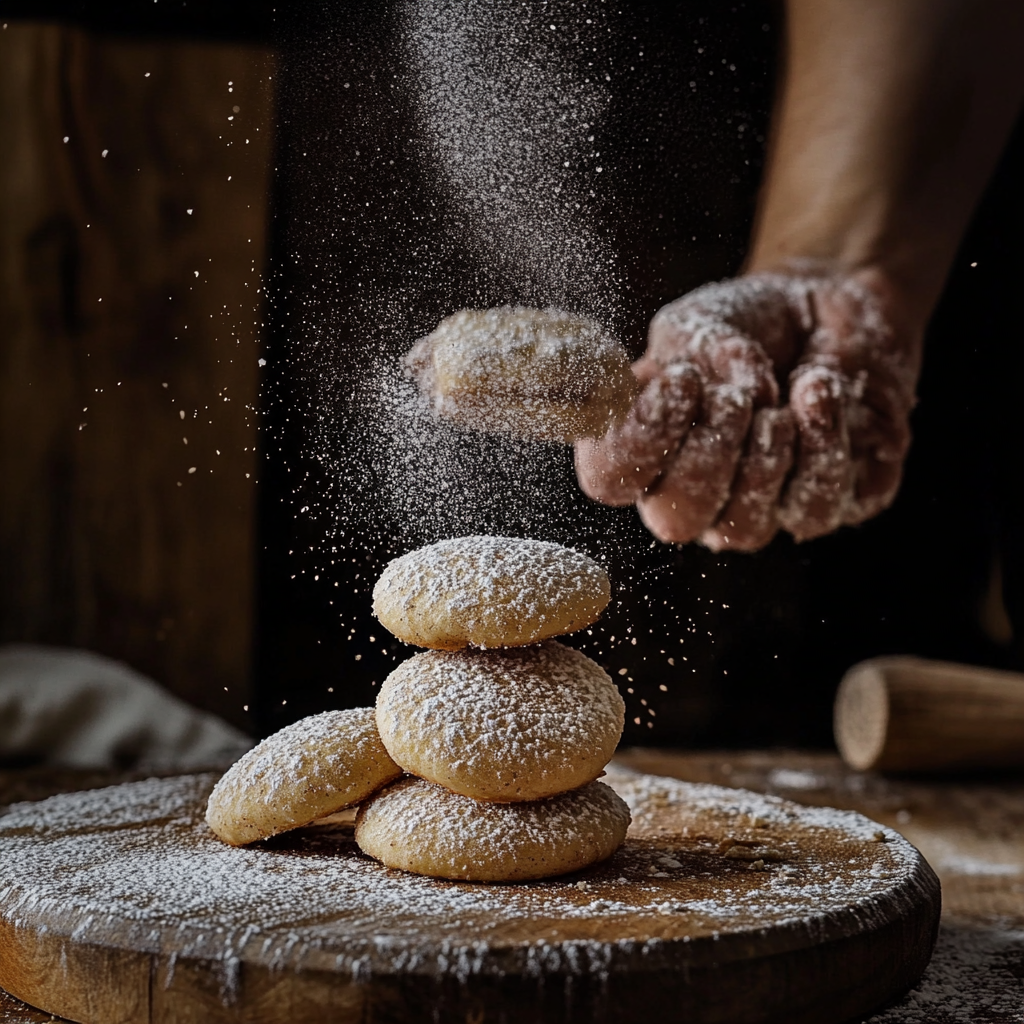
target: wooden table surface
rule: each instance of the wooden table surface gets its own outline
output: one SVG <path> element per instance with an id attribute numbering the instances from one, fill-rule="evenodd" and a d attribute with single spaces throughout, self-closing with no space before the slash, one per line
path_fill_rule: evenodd
<path id="1" fill-rule="evenodd" d="M 1024 778 L 930 781 L 885 778 L 848 771 L 834 754 L 799 752 L 681 752 L 638 748 L 620 753 L 619 763 L 650 773 L 774 793 L 802 803 L 854 809 L 900 831 L 925 854 L 943 883 L 943 922 L 934 958 L 920 985 L 897 1004 L 869 1018 L 873 1024 L 1006 1024 L 1024 1021 Z M 0 772 L 0 805 L 124 780 L 125 776 L 59 771 Z M 56 1019 L 21 1004 L 0 991 L 0 1024 L 32 1024 Z"/>

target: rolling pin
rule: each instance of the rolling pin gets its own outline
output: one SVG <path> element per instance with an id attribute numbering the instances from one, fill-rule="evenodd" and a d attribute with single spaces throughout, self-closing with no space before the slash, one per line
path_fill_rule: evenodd
<path id="1" fill-rule="evenodd" d="M 853 769 L 898 772 L 944 772 L 993 769 L 1024 769 L 1024 675 L 998 670 L 901 656 L 872 659 L 853 666 L 841 681 L 834 707 L 834 737 L 843 760 Z"/>

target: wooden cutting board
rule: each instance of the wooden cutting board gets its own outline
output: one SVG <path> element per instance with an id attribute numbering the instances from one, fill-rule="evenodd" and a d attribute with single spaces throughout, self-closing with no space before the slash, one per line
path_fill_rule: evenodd
<path id="1" fill-rule="evenodd" d="M 205 828 L 203 810 L 214 775 L 151 780 L 16 805 L 0 821 L 0 987 L 46 1011 L 89 1024 L 158 1024 L 380 1022 L 650 1021 L 659 1015 L 686 1022 L 828 1024 L 861 1015 L 909 988 L 922 973 L 933 948 L 940 908 L 939 881 L 919 853 L 896 833 L 852 812 L 804 807 L 773 797 L 615 770 L 607 778 L 630 804 L 634 820 L 625 846 L 610 860 L 589 870 L 539 883 L 508 885 L 455 884 L 388 870 L 360 854 L 345 823 L 313 826 L 243 850 L 224 846 Z"/>

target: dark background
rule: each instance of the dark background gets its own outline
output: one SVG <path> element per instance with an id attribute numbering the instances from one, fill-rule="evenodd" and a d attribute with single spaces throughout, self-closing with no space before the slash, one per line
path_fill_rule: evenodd
<path id="1" fill-rule="evenodd" d="M 653 547 L 641 528 L 617 527 L 618 601 L 605 617 L 603 637 L 574 639 L 614 672 L 626 666 L 631 686 L 626 742 L 746 745 L 830 743 L 830 701 L 843 671 L 858 659 L 885 653 L 906 653 L 994 665 L 1021 666 L 1020 615 L 1022 428 L 1022 138 L 1018 132 L 967 237 L 930 333 L 906 481 L 895 507 L 874 522 L 800 547 L 783 535 L 759 555 L 715 555 L 699 548 Z M 334 464 L 303 456 L 303 441 L 317 426 L 295 423 L 321 364 L 296 341 L 295 325 L 310 307 L 336 323 L 340 393 L 365 373 L 369 347 L 347 320 L 345 282 L 324 302 L 324 267 L 369 261 L 375 248 L 415 251 L 405 216 L 427 198 L 413 152 L 396 142 L 411 132 L 405 96 L 395 85 L 362 108 L 338 88 L 341 78 L 401 76 L 392 27 L 378 8 L 352 6 L 343 25 L 325 25 L 287 41 L 280 104 L 273 343 L 288 353 L 289 370 L 269 380 L 264 535 L 260 677 L 264 730 L 321 706 L 329 681 L 337 704 L 364 704 L 393 663 L 409 653 L 396 643 L 370 643 L 369 590 L 377 570 L 399 547 L 371 518 L 338 558 L 365 568 L 341 613 L 308 578 L 323 568 L 322 517 L 307 525 L 291 511 L 330 489 Z M 688 4 L 672 8 L 634 4 L 622 18 L 611 58 L 621 63 L 631 39 L 638 35 L 656 70 L 616 98 L 608 149 L 618 154 L 616 201 L 599 212 L 630 268 L 629 299 L 616 325 L 639 352 L 645 322 L 659 305 L 703 281 L 733 274 L 741 265 L 754 208 L 774 79 L 779 25 L 771 4 Z M 550 301 L 543 281 L 518 290 L 459 246 L 460 225 L 440 217 L 426 231 L 445 263 L 442 287 L 415 295 L 408 338 L 430 330 L 440 316 L 462 305 Z M 371 175 L 349 177 L 350 192 L 339 204 L 323 166 L 344 167 L 354 132 L 363 151 L 381 151 Z M 581 503 L 576 513 L 579 536 L 602 528 L 602 513 Z M 379 194 L 391 195 L 387 221 L 359 212 Z M 1012 637 L 1001 615 L 996 566 L 1001 566 L 1006 608 L 1018 626 Z M 701 81 L 700 105 L 676 102 L 694 77 Z M 735 79 L 720 74 L 725 60 L 743 67 Z M 573 534 L 555 527 L 543 535 L 572 543 Z M 587 296 L 556 296 L 586 311 Z M 573 486 L 566 456 L 563 487 Z M 436 245 L 440 236 L 455 236 L 456 244 Z"/>
<path id="2" fill-rule="evenodd" d="M 285 15 L 268 5 L 157 4 L 0 4 L 0 15 L 71 20 L 96 31 L 254 41 L 277 48 L 279 64 L 266 339 L 268 365 L 262 386 L 259 584 L 253 711 L 261 734 L 316 710 L 372 703 L 375 686 L 410 650 L 383 635 L 369 615 L 369 592 L 380 569 L 407 541 L 377 508 L 372 419 L 363 416 L 369 364 L 396 360 L 409 342 L 459 306 L 556 301 L 586 313 L 593 295 L 558 292 L 543 277 L 523 283 L 479 261 L 456 211 L 434 207 L 403 76 L 392 7 L 366 3 L 290 6 Z M 537 451 L 550 472 L 559 515 L 522 531 L 606 552 L 617 598 L 595 634 L 574 639 L 629 687 L 626 743 L 736 745 L 829 745 L 831 697 L 844 669 L 861 658 L 895 652 L 1024 669 L 1021 526 L 1024 521 L 1024 308 L 1024 132 L 1019 127 L 966 237 L 930 330 L 906 480 L 894 507 L 871 523 L 799 547 L 783 536 L 755 556 L 653 546 L 633 514 L 594 508 L 574 492 L 569 452 Z M 619 14 L 619 30 L 602 47 L 602 59 L 621 62 L 637 35 L 649 57 L 646 71 L 618 93 L 603 124 L 609 187 L 592 210 L 621 254 L 626 281 L 611 324 L 639 353 L 644 325 L 660 304 L 705 281 L 731 275 L 742 265 L 764 153 L 781 27 L 774 4 L 693 2 L 674 6 L 634 5 Z M 399 296 L 405 332 L 373 333 L 360 302 L 368 290 Z M 529 454 L 496 447 L 491 496 L 516 472 L 530 473 Z M 486 454 L 478 438 L 464 440 L 475 467 Z M 579 59 L 568 33 L 559 59 Z M 358 480 L 356 506 L 337 496 Z M 678 101 L 699 80 L 699 103 Z M 431 272 L 415 274 L 428 253 Z"/>
<path id="3" fill-rule="evenodd" d="M 0 18 L 19 21 L 50 22 L 72 25 L 99 32 L 146 37 L 184 37 L 215 40 L 274 43 L 281 35 L 273 4 L 259 0 L 245 4 L 215 0 L 204 2 L 197 0 L 112 0 L 5 0 L 0 5 Z"/>

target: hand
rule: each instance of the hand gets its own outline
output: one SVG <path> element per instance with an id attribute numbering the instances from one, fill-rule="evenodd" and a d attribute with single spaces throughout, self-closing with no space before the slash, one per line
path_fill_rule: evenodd
<path id="1" fill-rule="evenodd" d="M 662 308 L 650 323 L 648 350 L 633 368 L 644 389 L 625 423 L 598 441 L 585 439 L 576 443 L 576 467 L 581 487 L 591 497 L 609 504 L 635 504 L 652 534 L 667 542 L 699 541 L 712 549 L 757 550 L 782 527 L 802 541 L 869 518 L 892 503 L 910 440 L 909 420 L 920 363 L 921 331 L 881 271 L 867 269 L 844 273 L 801 272 L 757 273 L 702 287 Z"/>

